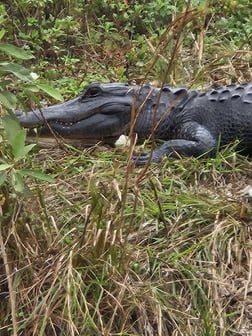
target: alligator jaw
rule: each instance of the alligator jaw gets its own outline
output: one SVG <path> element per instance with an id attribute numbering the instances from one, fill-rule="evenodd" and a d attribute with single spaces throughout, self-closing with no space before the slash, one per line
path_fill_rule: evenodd
<path id="1" fill-rule="evenodd" d="M 31 144 L 37 143 L 40 147 L 45 148 L 56 148 L 63 145 L 65 143 L 72 146 L 79 148 L 88 147 L 92 147 L 98 145 L 106 145 L 114 147 L 115 144 L 118 139 L 118 136 L 114 137 L 107 137 L 104 139 L 80 138 L 82 139 L 65 138 L 54 136 L 56 137 L 52 137 L 52 135 L 46 136 L 39 136 L 39 137 L 29 132 L 26 140 L 28 144 L 33 143 Z"/>
<path id="2" fill-rule="evenodd" d="M 96 141 L 100 141 L 106 143 L 111 143 L 112 139 L 116 139 L 125 132 L 130 122 L 131 112 L 131 108 L 134 97 L 134 93 L 128 85 L 118 83 L 106 84 L 99 84 L 95 83 L 90 85 L 84 93 L 79 97 L 64 103 L 32 111 L 27 113 L 23 112 L 16 112 L 16 115 L 19 120 L 21 125 L 29 129 L 36 128 L 40 128 L 39 136 L 46 137 L 52 137 L 57 134 L 65 139 L 76 139 L 81 140 L 85 143 L 87 139 L 92 139 Z"/>

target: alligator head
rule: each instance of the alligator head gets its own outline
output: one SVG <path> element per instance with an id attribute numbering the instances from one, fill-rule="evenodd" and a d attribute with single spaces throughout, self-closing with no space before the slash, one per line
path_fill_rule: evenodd
<path id="1" fill-rule="evenodd" d="M 114 143 L 119 136 L 124 133 L 129 126 L 131 117 L 131 109 L 134 98 L 134 87 L 121 83 L 110 83 L 106 84 L 92 83 L 80 96 L 72 100 L 56 105 L 27 112 L 16 112 L 16 115 L 19 120 L 21 125 L 28 129 L 39 128 L 39 137 L 52 137 L 52 133 L 60 136 L 66 139 L 79 139 L 80 141 L 92 143 L 98 141 L 109 144 Z"/>

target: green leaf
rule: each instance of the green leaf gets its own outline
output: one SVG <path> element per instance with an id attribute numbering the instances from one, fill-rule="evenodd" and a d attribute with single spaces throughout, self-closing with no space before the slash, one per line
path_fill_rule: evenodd
<path id="1" fill-rule="evenodd" d="M 0 164 L 0 171 L 2 171 L 12 167 L 12 165 L 10 164 Z"/>
<path id="2" fill-rule="evenodd" d="M 16 135 L 11 144 L 13 151 L 14 156 L 17 157 L 19 153 L 25 145 L 26 132 L 25 130 L 21 130 L 17 132 Z"/>
<path id="3" fill-rule="evenodd" d="M 48 94 L 49 95 L 57 100 L 61 101 L 65 100 L 64 99 L 60 93 L 59 92 L 59 91 L 54 88 L 51 87 L 51 86 L 44 84 L 37 84 L 37 87 Z"/>
<path id="4" fill-rule="evenodd" d="M 37 85 L 31 83 L 27 83 L 23 85 L 24 92 L 25 90 L 26 92 L 29 91 L 36 93 L 39 92 L 39 87 L 38 89 Z"/>
<path id="5" fill-rule="evenodd" d="M 34 170 L 24 169 L 19 172 L 24 176 L 30 176 L 34 178 L 42 180 L 47 182 L 54 183 L 55 181 L 55 179 L 47 175 L 40 171 Z"/>
<path id="6" fill-rule="evenodd" d="M 0 186 L 1 186 L 6 182 L 6 178 L 7 176 L 6 172 L 1 172 L 0 175 Z"/>
<path id="7" fill-rule="evenodd" d="M 0 43 L 0 51 L 1 51 L 13 57 L 18 59 L 27 60 L 35 57 L 30 53 L 30 52 L 17 47 L 11 44 L 5 43 Z"/>
<path id="8" fill-rule="evenodd" d="M 26 156 L 29 152 L 35 145 L 36 144 L 32 144 L 25 146 L 26 132 L 26 131 L 22 129 L 17 133 L 15 138 L 13 140 L 11 146 L 12 146 L 14 158 L 17 160 Z"/>
<path id="9" fill-rule="evenodd" d="M 17 119 L 14 115 L 15 114 L 8 114 L 2 117 L 2 121 L 6 136 L 7 143 L 12 146 L 18 132 L 20 132 L 21 128 L 21 127 Z"/>
<path id="10" fill-rule="evenodd" d="M 3 72 L 8 72 L 12 73 L 18 78 L 25 81 L 32 81 L 33 79 L 30 71 L 24 67 L 18 64 L 14 63 L 10 63 L 2 62 L 4 63 L 0 63 L 0 73 Z"/>
<path id="11" fill-rule="evenodd" d="M 13 152 L 16 160 L 18 160 L 25 157 L 32 149 L 33 148 L 37 145 L 35 144 L 29 144 L 29 145 L 21 147 L 21 146 L 15 150 L 15 153 L 13 149 Z"/>
<path id="12" fill-rule="evenodd" d="M 14 172 L 13 172 L 11 176 L 11 180 L 13 187 L 14 188 L 16 192 L 23 192 L 25 188 L 23 178 L 21 174 L 20 175 L 20 171 L 16 171 Z"/>
<path id="13" fill-rule="evenodd" d="M 6 32 L 6 30 L 4 29 L 0 29 L 0 40 L 3 38 Z M 0 17 L 0 26 L 3 22 Z"/>
<path id="14" fill-rule="evenodd" d="M 16 108 L 17 100 L 16 96 L 10 92 L 8 91 L 0 91 L 0 101 L 4 107 L 8 109 L 13 110 Z"/>
<path id="15" fill-rule="evenodd" d="M 18 160 L 26 156 L 31 150 L 35 145 L 36 144 L 33 144 L 25 145 L 26 135 L 26 130 L 22 129 L 17 119 L 14 114 L 9 114 L 2 117 L 2 121 L 6 136 L 7 143 L 12 147 L 13 155 L 16 160 Z"/>

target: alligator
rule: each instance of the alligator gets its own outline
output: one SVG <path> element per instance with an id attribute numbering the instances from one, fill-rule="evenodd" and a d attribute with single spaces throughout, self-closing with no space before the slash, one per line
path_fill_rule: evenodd
<path id="1" fill-rule="evenodd" d="M 177 88 L 166 85 L 160 88 L 154 87 L 148 84 L 140 86 L 121 83 L 91 83 L 79 97 L 63 103 L 27 112 L 15 112 L 22 126 L 29 129 L 40 127 L 40 136 L 49 136 L 53 133 L 59 135 L 65 139 L 80 139 L 84 143 L 86 139 L 100 141 L 105 144 L 112 144 L 123 134 L 137 135 L 138 143 L 144 142 L 145 138 L 164 142 L 149 153 L 141 153 L 134 157 L 135 164 L 139 166 L 144 165 L 149 162 L 160 162 L 163 156 L 175 157 L 188 156 L 200 157 L 206 155 L 213 156 L 220 147 L 233 143 L 238 140 L 237 149 L 248 155 L 252 154 L 252 82 L 243 84 L 233 84 L 225 86 L 209 88 L 203 91 L 190 89 L 182 86 Z"/>

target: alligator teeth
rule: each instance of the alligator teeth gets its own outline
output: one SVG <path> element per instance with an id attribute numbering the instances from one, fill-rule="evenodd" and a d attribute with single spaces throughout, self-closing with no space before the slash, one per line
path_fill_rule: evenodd
<path id="1" fill-rule="evenodd" d="M 78 124 L 79 122 L 80 121 L 72 122 L 66 122 L 58 120 L 55 120 L 57 121 L 53 121 L 56 123 L 63 126 L 71 126 L 75 124 Z"/>
<path id="2" fill-rule="evenodd" d="M 57 122 L 55 123 L 63 126 L 71 126 L 75 123 L 69 121 L 69 122 L 62 121 L 58 120 L 54 121 Z"/>

